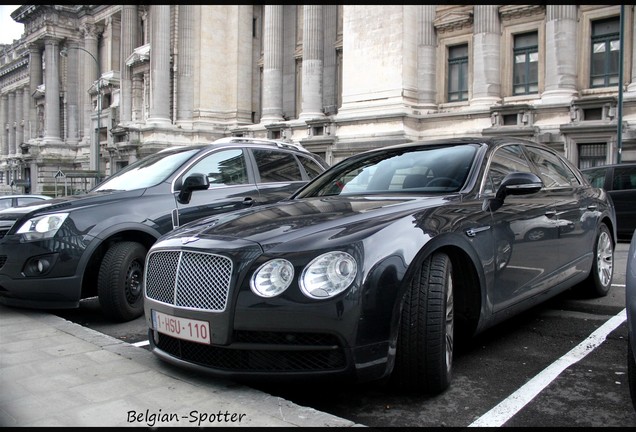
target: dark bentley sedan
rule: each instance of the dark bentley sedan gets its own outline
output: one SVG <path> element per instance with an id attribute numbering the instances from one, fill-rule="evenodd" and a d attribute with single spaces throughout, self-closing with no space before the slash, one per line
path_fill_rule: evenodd
<path id="1" fill-rule="evenodd" d="M 470 336 L 574 286 L 597 296 L 607 295 L 612 282 L 615 238 L 615 211 L 604 189 L 593 188 L 573 165 L 551 149 L 529 141 L 502 137 L 454 139 L 411 143 L 364 152 L 336 164 L 289 198 L 276 204 L 215 216 L 190 223 L 160 238 L 147 254 L 144 305 L 152 352 L 170 363 L 233 378 L 302 378 L 352 377 L 359 381 L 387 379 L 403 389 L 434 393 L 445 390 L 451 382 L 454 349 L 459 338 Z M 532 236 L 518 235 L 517 230 L 529 231 L 533 225 L 551 228 L 556 235 Z"/>

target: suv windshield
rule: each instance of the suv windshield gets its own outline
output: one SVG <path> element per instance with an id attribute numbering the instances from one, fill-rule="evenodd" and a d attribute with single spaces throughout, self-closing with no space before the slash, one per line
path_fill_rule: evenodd
<path id="1" fill-rule="evenodd" d="M 173 150 L 160 152 L 146 157 L 126 167 L 109 178 L 92 190 L 93 191 L 122 190 L 132 190 L 150 187 L 161 183 L 185 162 L 200 150 L 184 148 Z"/>

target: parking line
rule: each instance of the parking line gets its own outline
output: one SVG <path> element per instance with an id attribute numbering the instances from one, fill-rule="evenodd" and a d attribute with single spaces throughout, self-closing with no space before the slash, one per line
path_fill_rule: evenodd
<path id="1" fill-rule="evenodd" d="M 140 347 L 144 346 L 149 345 L 149 341 L 147 340 L 143 341 L 142 341 L 131 344 L 132 345 L 136 347 Z"/>
<path id="2" fill-rule="evenodd" d="M 620 313 L 608 320 L 581 343 L 557 360 L 496 406 L 472 423 L 468 427 L 500 427 L 519 411 L 555 379 L 565 369 L 583 358 L 601 344 L 611 332 L 626 320 L 626 309 L 623 309 Z"/>

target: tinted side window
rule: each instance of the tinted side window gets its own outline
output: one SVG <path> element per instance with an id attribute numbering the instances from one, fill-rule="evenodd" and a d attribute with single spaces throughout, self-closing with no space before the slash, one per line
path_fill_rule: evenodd
<path id="1" fill-rule="evenodd" d="M 495 193 L 506 175 L 515 172 L 531 172 L 528 161 L 522 151 L 519 145 L 508 145 L 497 150 L 492 157 L 488 171 L 484 180 L 483 193 Z"/>
<path id="2" fill-rule="evenodd" d="M 38 198 L 28 197 L 22 197 L 17 199 L 17 205 L 20 205 L 28 203 L 32 203 L 38 201 L 42 201 L 42 200 Z"/>
<path id="3" fill-rule="evenodd" d="M 190 168 L 184 176 L 184 178 L 193 173 L 202 173 L 207 175 L 211 187 L 226 185 L 247 184 L 248 180 L 245 157 L 242 149 L 229 149 L 215 152 L 203 158 Z"/>
<path id="4" fill-rule="evenodd" d="M 614 169 L 613 190 L 623 190 L 636 189 L 636 168 L 624 167 L 615 167 Z"/>
<path id="5" fill-rule="evenodd" d="M 260 181 L 264 183 L 273 182 L 298 181 L 302 181 L 302 176 L 300 168 L 295 158 L 292 154 L 273 150 L 258 150 L 253 150 L 253 152 L 260 175 Z"/>
<path id="6" fill-rule="evenodd" d="M 298 155 L 299 160 L 307 173 L 310 179 L 314 178 L 318 175 L 323 172 L 324 169 L 316 162 L 310 158 Z"/>
<path id="7" fill-rule="evenodd" d="M 2 198 L 4 199 L 0 199 L 0 209 L 3 209 L 8 208 L 12 206 L 12 198 Z"/>
<path id="8" fill-rule="evenodd" d="M 603 188 L 605 183 L 606 169 L 597 169 L 593 170 L 587 171 L 584 174 L 588 180 L 591 184 L 593 186 L 597 188 Z"/>
<path id="9" fill-rule="evenodd" d="M 579 185 L 578 179 L 559 157 L 545 150 L 529 146 L 526 149 L 530 159 L 536 166 L 539 170 L 539 174 L 546 188 L 567 187 Z"/>

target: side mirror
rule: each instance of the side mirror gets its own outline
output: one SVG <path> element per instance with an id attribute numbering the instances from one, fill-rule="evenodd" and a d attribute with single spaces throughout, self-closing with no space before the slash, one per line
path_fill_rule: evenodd
<path id="1" fill-rule="evenodd" d="M 193 173 L 184 180 L 178 195 L 177 198 L 178 202 L 182 204 L 187 204 L 190 202 L 192 191 L 199 190 L 207 190 L 209 187 L 209 182 L 208 178 L 205 174 L 197 173 Z"/>
<path id="2" fill-rule="evenodd" d="M 484 206 L 492 211 L 495 211 L 501 207 L 505 199 L 509 195 L 525 195 L 535 193 L 541 190 L 543 184 L 540 178 L 535 174 L 528 172 L 516 172 L 506 175 L 496 193 L 495 198 L 487 200 Z"/>

